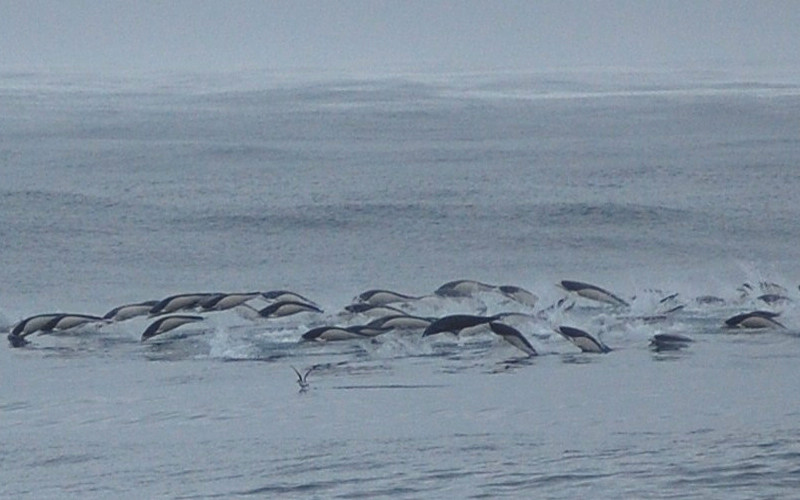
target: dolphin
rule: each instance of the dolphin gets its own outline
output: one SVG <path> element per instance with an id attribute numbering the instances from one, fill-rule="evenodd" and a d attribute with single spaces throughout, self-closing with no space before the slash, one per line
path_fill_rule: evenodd
<path id="1" fill-rule="evenodd" d="M 774 319 L 780 314 L 768 311 L 753 311 L 736 315 L 725 320 L 725 326 L 728 328 L 742 328 L 751 329 L 774 328 L 784 328 L 786 327 Z"/>
<path id="2" fill-rule="evenodd" d="M 288 316 L 303 312 L 312 312 L 323 313 L 322 309 L 308 303 L 294 300 L 284 300 L 280 301 L 277 301 L 265 307 L 258 311 L 259 316 L 266 318 L 275 318 Z"/>
<path id="3" fill-rule="evenodd" d="M 11 330 L 10 335 L 23 338 L 35 332 L 40 330 L 54 319 L 65 314 L 63 313 L 45 313 L 28 317 L 17 323 Z"/>
<path id="4" fill-rule="evenodd" d="M 247 292 L 245 293 L 220 293 L 212 294 L 200 302 L 199 306 L 202 311 L 224 311 L 242 305 L 255 298 L 261 296 L 261 292 Z"/>
<path id="5" fill-rule="evenodd" d="M 49 333 L 55 331 L 62 331 L 91 323 L 99 322 L 106 323 L 110 321 L 98 316 L 82 314 L 66 314 L 61 314 L 53 318 L 40 329 L 40 334 Z"/>
<path id="6" fill-rule="evenodd" d="M 38 331 L 40 331 L 53 320 L 63 315 L 65 313 L 45 313 L 28 317 L 20 321 L 13 326 L 7 337 L 11 347 L 22 347 L 30 343 L 24 338 Z"/>
<path id="7" fill-rule="evenodd" d="M 161 300 L 152 307 L 149 313 L 151 317 L 175 312 L 179 311 L 194 310 L 204 301 L 218 294 L 204 293 L 185 293 L 170 296 Z"/>
<path id="8" fill-rule="evenodd" d="M 160 318 L 151 323 L 142 334 L 141 341 L 143 342 L 153 337 L 167 332 L 186 324 L 201 321 L 205 318 L 201 316 L 191 315 L 173 315 Z"/>
<path id="9" fill-rule="evenodd" d="M 470 297 L 481 292 L 489 292 L 495 290 L 496 286 L 472 280 L 456 280 L 445 283 L 434 291 L 435 295 L 443 297 Z"/>
<path id="10" fill-rule="evenodd" d="M 559 326 L 555 331 L 578 347 L 582 352 L 593 353 L 607 353 L 611 351 L 610 348 L 586 332 L 577 328 L 566 326 Z"/>
<path id="11" fill-rule="evenodd" d="M 380 289 L 374 289 L 363 292 L 353 299 L 353 303 L 364 303 L 377 306 L 386 305 L 394 303 L 403 303 L 421 299 L 423 297 L 408 295 L 388 290 Z"/>
<path id="12" fill-rule="evenodd" d="M 406 311 L 387 305 L 373 305 L 366 303 L 356 303 L 345 306 L 344 310 L 350 313 L 361 314 L 374 317 L 378 317 L 392 314 L 399 315 L 407 315 Z"/>
<path id="13" fill-rule="evenodd" d="M 608 291 L 595 285 L 577 281 L 563 280 L 556 285 L 569 292 L 573 292 L 582 297 L 592 300 L 618 306 L 629 306 L 628 302 Z"/>
<path id="14" fill-rule="evenodd" d="M 786 295 L 776 294 L 763 294 L 755 298 L 770 305 L 775 304 L 784 304 L 792 301 L 792 299 Z"/>
<path id="15" fill-rule="evenodd" d="M 404 329 L 423 329 L 430 325 L 436 318 L 432 318 L 401 314 L 395 314 L 377 318 L 366 325 L 375 328 Z"/>
<path id="16" fill-rule="evenodd" d="M 158 303 L 158 301 L 152 300 L 135 303 L 126 304 L 116 307 L 108 312 L 103 317 L 104 319 L 117 322 L 148 314 L 153 307 Z"/>
<path id="17" fill-rule="evenodd" d="M 424 337 L 440 333 L 449 332 L 453 333 L 457 335 L 464 329 L 487 324 L 502 318 L 499 316 L 482 316 L 462 314 L 455 314 L 442 317 L 432 322 L 424 331 L 422 336 Z"/>
<path id="18" fill-rule="evenodd" d="M 510 344 L 526 353 L 530 357 L 535 356 L 538 354 L 534 347 L 530 343 L 518 330 L 506 324 L 493 321 L 489 323 L 490 329 L 496 334 L 500 336 Z"/>
<path id="19" fill-rule="evenodd" d="M 304 302 L 313 306 L 320 308 L 319 304 L 297 293 L 286 290 L 271 290 L 273 291 L 262 292 L 261 295 L 264 299 L 271 301 L 280 301 L 293 300 L 299 302 Z"/>
<path id="20" fill-rule="evenodd" d="M 302 339 L 308 341 L 334 341 L 370 338 L 375 335 L 375 329 L 366 329 L 366 325 L 360 326 L 343 327 L 335 326 L 324 326 L 311 329 L 306 332 L 302 335 Z"/>
<path id="21" fill-rule="evenodd" d="M 500 293 L 511 300 L 530 307 L 535 307 L 539 297 L 529 291 L 517 286 L 511 285 L 501 285 L 495 288 Z"/>
<path id="22" fill-rule="evenodd" d="M 684 335 L 676 334 L 663 333 L 661 334 L 657 334 L 652 337 L 650 341 L 650 345 L 655 351 L 670 350 L 679 350 L 685 348 L 690 343 L 694 341 L 690 338 Z"/>

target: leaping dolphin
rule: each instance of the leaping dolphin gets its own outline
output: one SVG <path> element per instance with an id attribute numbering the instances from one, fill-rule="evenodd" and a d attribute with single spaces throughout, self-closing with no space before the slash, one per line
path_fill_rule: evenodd
<path id="1" fill-rule="evenodd" d="M 201 316 L 189 315 L 173 315 L 160 318 L 151 323 L 142 334 L 141 341 L 143 342 L 153 337 L 167 332 L 186 324 L 201 321 L 205 318 Z"/>
<path id="2" fill-rule="evenodd" d="M 472 280 L 455 280 L 444 284 L 434 291 L 434 294 L 443 297 L 470 297 L 479 292 L 489 292 L 495 290 L 496 286 Z"/>
<path id="3" fill-rule="evenodd" d="M 395 314 L 377 318 L 366 325 L 375 328 L 384 328 L 405 330 L 406 329 L 423 329 L 429 326 L 436 318 L 431 318 L 401 314 Z"/>
<path id="4" fill-rule="evenodd" d="M 272 301 L 283 301 L 292 300 L 309 304 L 315 307 L 321 308 L 317 303 L 297 293 L 286 290 L 271 290 L 273 291 L 262 292 L 261 295 L 264 299 Z"/>
<path id="5" fill-rule="evenodd" d="M 308 303 L 292 300 L 287 300 L 283 301 L 278 301 L 265 307 L 258 311 L 259 316 L 266 318 L 273 318 L 289 316 L 303 312 L 310 312 L 323 313 L 322 309 Z"/>
<path id="6" fill-rule="evenodd" d="M 611 348 L 610 348 L 586 332 L 577 328 L 566 326 L 559 326 L 556 330 L 558 333 L 578 347 L 582 352 L 591 353 L 607 353 L 611 351 Z"/>
<path id="7" fill-rule="evenodd" d="M 422 336 L 424 337 L 446 332 L 453 333 L 457 335 L 464 329 L 487 324 L 502 318 L 498 315 L 492 316 L 482 316 L 462 314 L 455 314 L 442 317 L 432 322 L 424 331 Z"/>
<path id="8" fill-rule="evenodd" d="M 753 311 L 747 313 L 739 314 L 725 320 L 725 326 L 729 328 L 742 328 L 751 329 L 774 328 L 785 328 L 785 326 L 774 319 L 780 314 L 768 311 Z"/>
<path id="9" fill-rule="evenodd" d="M 503 323 L 495 322 L 490 322 L 489 325 L 491 330 L 496 334 L 500 336 L 510 344 L 526 353 L 530 357 L 535 356 L 538 354 L 534 347 L 530 343 L 517 329 Z"/>
<path id="10" fill-rule="evenodd" d="M 45 313 L 28 317 L 18 322 L 11 330 L 7 337 L 9 342 L 12 347 L 21 347 L 30 343 L 24 338 L 38 331 L 41 331 L 43 327 L 50 323 L 53 319 L 62 315 L 64 313 Z"/>
<path id="11" fill-rule="evenodd" d="M 618 306 L 629 306 L 629 303 L 619 297 L 608 291 L 595 285 L 577 281 L 563 280 L 556 285 L 569 292 L 573 292 L 582 297 L 592 300 Z"/>
<path id="12" fill-rule="evenodd" d="M 538 301 L 538 296 L 527 290 L 518 286 L 510 285 L 501 285 L 496 288 L 496 290 L 509 299 L 532 308 L 535 307 Z"/>
<path id="13" fill-rule="evenodd" d="M 374 289 L 363 292 L 353 299 L 353 303 L 364 303 L 377 306 L 414 301 L 421 299 L 423 297 L 410 295 L 383 289 Z"/>
<path id="14" fill-rule="evenodd" d="M 261 292 L 246 292 L 244 293 L 220 293 L 212 294 L 199 302 L 199 306 L 202 311 L 223 311 L 231 309 L 244 304 L 249 301 L 257 297 L 261 296 Z"/>
<path id="15" fill-rule="evenodd" d="M 194 310 L 205 300 L 218 294 L 204 293 L 185 293 L 170 296 L 163 299 L 156 303 L 151 309 L 149 313 L 150 317 L 161 315 L 168 314 L 180 311 Z"/>
<path id="16" fill-rule="evenodd" d="M 57 316 L 52 319 L 40 329 L 40 334 L 49 333 L 55 331 L 63 331 L 90 323 L 95 323 L 99 322 L 104 323 L 110 321 L 98 316 L 82 314 L 69 314 L 65 313 Z"/>
<path id="17" fill-rule="evenodd" d="M 158 302 L 154 300 L 135 303 L 126 304 L 116 307 L 108 312 L 103 317 L 104 319 L 116 322 L 123 321 L 140 316 L 147 315 Z"/>
<path id="18" fill-rule="evenodd" d="M 377 330 L 366 325 L 361 325 L 357 326 L 344 327 L 334 326 L 325 326 L 314 328 L 305 332 L 302 336 L 302 340 L 311 341 L 335 341 L 359 339 L 367 339 L 373 337 L 378 334 L 389 330 L 388 328 Z"/>

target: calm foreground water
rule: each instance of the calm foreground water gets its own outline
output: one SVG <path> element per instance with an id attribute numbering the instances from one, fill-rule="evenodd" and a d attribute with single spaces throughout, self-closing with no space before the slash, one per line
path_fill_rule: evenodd
<path id="1" fill-rule="evenodd" d="M 0 73 L 0 326 L 5 332 L 24 317 L 49 312 L 103 314 L 117 305 L 187 292 L 292 290 L 317 301 L 326 313 L 257 320 L 247 308 L 204 314 L 205 320 L 140 343 L 148 318 L 31 337 L 26 348 L 0 348 L 0 496 L 9 498 L 420 497 L 489 498 L 788 498 L 800 488 L 800 289 L 800 79 L 787 73 L 608 72 L 371 76 L 237 74 L 124 76 Z M 430 298 L 405 304 L 405 311 L 426 316 L 513 311 L 529 314 L 508 319 L 540 353 L 532 359 L 488 331 L 460 337 L 393 331 L 372 339 L 323 343 L 298 342 L 314 326 L 363 324 L 371 319 L 340 312 L 358 294 L 373 287 L 426 296 L 447 281 L 463 278 L 522 286 L 540 297 L 534 308 L 489 291 L 467 299 Z M 563 278 L 594 282 L 631 302 L 627 309 L 573 297 L 576 306 L 547 309 L 567 294 L 554 285 Z M 725 318 L 754 309 L 778 311 L 782 329 L 730 330 L 722 328 Z M 560 324 L 583 328 L 615 349 L 607 354 L 582 353 L 552 330 Z M 658 352 L 647 344 L 658 333 L 679 333 L 695 340 L 682 350 Z M 772 290 L 762 283 L 778 283 L 788 300 L 768 304 L 757 297 Z M 299 392 L 293 369 L 311 368 L 308 391 Z M 655 321 L 642 318 L 664 312 L 667 304 L 685 306 Z"/>

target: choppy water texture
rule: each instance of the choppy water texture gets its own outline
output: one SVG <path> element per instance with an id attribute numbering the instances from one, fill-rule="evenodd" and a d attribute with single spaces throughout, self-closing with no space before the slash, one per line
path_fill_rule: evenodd
<path id="1" fill-rule="evenodd" d="M 205 320 L 140 343 L 147 318 L 32 337 L 26 348 L 0 348 L 0 496 L 12 498 L 419 497 L 500 498 L 772 498 L 793 496 L 800 485 L 799 371 L 800 345 L 800 176 L 800 82 L 794 75 L 667 72 L 565 72 L 539 74 L 427 75 L 345 78 L 246 73 L 227 75 L 154 75 L 141 78 L 22 73 L 0 75 L 0 256 L 0 325 L 5 329 L 33 314 L 52 312 L 103 314 L 117 305 L 187 292 L 294 290 L 320 303 L 326 313 L 257 320 L 247 308 L 204 314 Z M 368 340 L 299 343 L 302 333 L 321 324 L 363 324 L 368 318 L 340 314 L 358 293 L 377 287 L 426 296 L 446 281 L 462 278 L 522 286 L 540 297 L 533 308 L 488 291 L 466 299 L 441 298 L 409 303 L 405 310 L 426 316 L 513 311 L 529 314 L 508 319 L 539 351 L 532 359 L 488 331 L 460 337 L 393 331 Z M 628 309 L 571 296 L 560 308 L 547 309 L 567 294 L 554 284 L 565 278 L 601 284 L 632 304 Z M 777 311 L 784 328 L 733 331 L 722 327 L 725 318 L 754 309 Z M 553 331 L 558 324 L 584 328 L 614 349 L 608 354 L 582 353 Z M 648 343 L 658 333 L 682 334 L 694 341 L 680 350 L 656 351 Z M 786 300 L 768 303 L 757 297 L 772 290 L 761 282 L 782 284 Z M 311 368 L 308 391 L 299 391 L 293 369 Z M 684 306 L 659 319 L 667 304 Z"/>

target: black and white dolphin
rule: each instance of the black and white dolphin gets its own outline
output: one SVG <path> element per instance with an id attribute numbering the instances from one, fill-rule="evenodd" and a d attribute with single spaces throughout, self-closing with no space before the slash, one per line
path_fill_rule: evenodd
<path id="1" fill-rule="evenodd" d="M 30 343 L 24 338 L 38 331 L 41 331 L 43 327 L 50 323 L 53 319 L 62 315 L 64 313 L 45 313 L 31 316 L 22 320 L 13 326 L 7 338 L 12 347 L 21 347 Z"/>
<path id="2" fill-rule="evenodd" d="M 448 332 L 458 335 L 462 330 L 482 325 L 487 325 L 492 322 L 501 319 L 501 316 L 484 316 L 461 314 L 455 314 L 442 317 L 432 322 L 424 331 L 422 337 Z"/>
<path id="3" fill-rule="evenodd" d="M 40 334 L 49 333 L 55 331 L 61 331 L 74 328 L 91 323 L 106 323 L 109 321 L 101 317 L 92 315 L 82 314 L 72 314 L 64 313 L 53 318 L 46 324 L 41 327 Z"/>
<path id="4" fill-rule="evenodd" d="M 377 318 L 366 325 L 375 328 L 383 328 L 403 330 L 414 329 L 423 329 L 428 327 L 436 318 L 432 318 L 401 314 L 395 314 Z"/>
<path id="5" fill-rule="evenodd" d="M 530 343 L 517 329 L 503 323 L 494 321 L 489 323 L 490 329 L 496 334 L 500 336 L 510 344 L 526 353 L 530 357 L 535 356 L 538 354 L 534 347 Z"/>
<path id="6" fill-rule="evenodd" d="M 186 293 L 169 296 L 157 302 L 151 309 L 149 313 L 150 317 L 173 313 L 179 311 L 183 311 L 194 310 L 199 307 L 203 301 L 218 294 L 206 293 Z"/>
<path id="7" fill-rule="evenodd" d="M 63 315 L 65 313 L 45 313 L 31 316 L 24 319 L 17 323 L 12 329 L 9 335 L 23 338 L 33 333 L 41 330 L 44 326 L 48 324 L 54 319 Z"/>
<path id="8" fill-rule="evenodd" d="M 687 347 L 689 343 L 693 342 L 693 340 L 686 336 L 678 334 L 663 333 L 654 335 L 650 340 L 650 345 L 655 351 L 670 350 L 679 350 Z"/>
<path id="9" fill-rule="evenodd" d="M 363 292 L 353 299 L 353 303 L 364 303 L 378 306 L 396 303 L 404 303 L 419 300 L 423 297 L 419 296 L 413 296 L 389 290 L 381 289 L 374 289 Z"/>
<path id="10" fill-rule="evenodd" d="M 448 282 L 442 285 L 434 291 L 435 295 L 443 297 L 470 297 L 481 292 L 489 292 L 493 291 L 498 287 L 488 284 L 473 280 L 462 279 Z"/>
<path id="11" fill-rule="evenodd" d="M 718 296 L 708 295 L 701 295 L 694 299 L 695 303 L 702 305 L 720 305 L 725 304 L 726 300 Z"/>
<path id="12" fill-rule="evenodd" d="M 126 304 L 116 307 L 108 312 L 103 317 L 104 319 L 115 322 L 124 321 L 135 317 L 147 315 L 158 302 L 155 299 L 150 301 L 146 301 L 128 304 Z"/>
<path id="13" fill-rule="evenodd" d="M 792 300 L 791 298 L 785 295 L 777 294 L 763 294 L 755 298 L 769 305 L 776 305 L 785 304 L 791 302 Z"/>
<path id="14" fill-rule="evenodd" d="M 203 311 L 225 311 L 245 304 L 249 301 L 257 297 L 261 296 L 261 292 L 246 292 L 242 293 L 219 293 L 211 294 L 199 302 L 199 308 Z"/>
<path id="15" fill-rule="evenodd" d="M 310 312 L 323 313 L 322 309 L 306 302 L 291 300 L 285 300 L 281 301 L 277 301 L 265 307 L 258 311 L 259 316 L 266 318 L 275 318 L 288 316 L 304 312 Z"/>
<path id="16" fill-rule="evenodd" d="M 588 299 L 617 306 L 629 306 L 629 303 L 619 297 L 608 291 L 595 285 L 577 281 L 567 280 L 562 280 L 557 285 L 566 291 L 575 293 L 580 296 Z"/>
<path id="17" fill-rule="evenodd" d="M 577 328 L 566 326 L 559 326 L 556 330 L 558 333 L 578 347 L 582 352 L 593 353 L 607 353 L 611 351 L 611 348 L 610 348 L 586 332 Z"/>
<path id="18" fill-rule="evenodd" d="M 82 314 L 62 313 L 47 313 L 36 315 L 26 318 L 15 325 L 7 337 L 12 347 L 20 347 L 29 343 L 25 338 L 33 333 L 44 334 L 66 330 L 91 323 L 105 323 L 109 321 L 99 316 Z"/>
<path id="19" fill-rule="evenodd" d="M 510 285 L 501 285 L 495 288 L 499 293 L 511 300 L 530 307 L 535 307 L 538 301 L 538 296 L 527 290 L 518 286 Z"/>
<path id="20" fill-rule="evenodd" d="M 379 331 L 365 325 L 359 325 L 357 326 L 344 327 L 334 326 L 324 326 L 311 329 L 306 332 L 302 335 L 302 339 L 308 341 L 335 341 L 359 339 L 366 339 L 371 338 L 378 334 L 390 330 L 388 329 L 383 329 Z"/>
<path id="21" fill-rule="evenodd" d="M 366 303 L 356 303 L 345 306 L 344 310 L 349 313 L 356 314 L 362 314 L 373 317 L 379 317 L 389 315 L 407 315 L 408 313 L 398 308 L 393 307 L 389 305 L 374 305 Z"/>
<path id="22" fill-rule="evenodd" d="M 173 315 L 160 318 L 151 323 L 142 334 L 141 341 L 143 342 L 153 337 L 167 332 L 186 324 L 202 321 L 205 319 L 201 316 L 191 315 Z"/>
<path id="23" fill-rule="evenodd" d="M 262 292 L 261 295 L 264 299 L 271 301 L 282 301 L 293 300 L 299 302 L 304 302 L 316 307 L 321 308 L 319 304 L 297 293 L 286 290 L 271 290 L 273 291 Z"/>
<path id="24" fill-rule="evenodd" d="M 786 327 L 774 319 L 780 314 L 775 312 L 765 311 L 753 311 L 751 312 L 736 315 L 725 320 L 725 327 L 730 328 L 760 329 L 767 328 L 784 328 Z"/>

